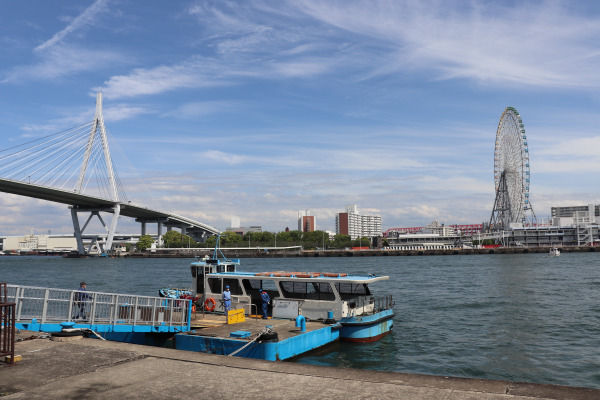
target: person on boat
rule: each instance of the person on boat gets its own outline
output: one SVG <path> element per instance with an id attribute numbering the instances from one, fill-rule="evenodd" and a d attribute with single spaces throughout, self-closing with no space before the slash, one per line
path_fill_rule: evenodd
<path id="1" fill-rule="evenodd" d="M 267 292 L 263 289 L 261 289 L 262 309 L 262 316 L 263 320 L 268 318 L 267 313 L 268 308 L 268 304 L 270 304 L 270 297 Z"/>
<path id="2" fill-rule="evenodd" d="M 230 290 L 228 284 L 226 287 L 225 285 L 225 290 L 222 295 L 222 299 L 225 313 L 227 314 L 227 313 L 231 308 L 231 295 Z"/>
<path id="3" fill-rule="evenodd" d="M 86 307 L 87 300 L 93 298 L 87 293 L 87 286 L 85 282 L 81 282 L 78 291 L 74 295 L 74 302 L 79 311 L 78 312 L 73 319 L 77 319 L 81 318 L 83 320 L 87 320 L 87 316 Z"/>

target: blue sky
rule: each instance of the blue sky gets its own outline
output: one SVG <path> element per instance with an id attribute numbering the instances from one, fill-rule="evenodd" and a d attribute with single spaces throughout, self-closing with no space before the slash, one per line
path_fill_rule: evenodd
<path id="1" fill-rule="evenodd" d="M 145 185 L 131 185 L 131 199 L 142 193 L 154 205 L 224 229 L 239 215 L 242 226 L 259 225 L 272 232 L 297 227 L 297 210 L 311 209 L 319 229 L 335 230 L 335 214 L 356 203 L 362 213 L 381 215 L 383 228 L 424 225 L 435 219 L 451 225 L 488 222 L 494 201 L 493 165 L 495 134 L 501 114 L 508 105 L 518 109 L 525 123 L 531 160 L 531 200 L 538 217 L 547 217 L 551 206 L 599 203 L 600 139 L 600 4 L 594 1 L 250 1 L 176 1 L 86 0 L 51 2 L 41 1 L 0 2 L 0 150 L 93 120 L 96 92 L 103 92 L 105 119 L 114 153 L 118 147 Z M 72 232 L 70 217 L 65 206 L 0 193 L 0 233 Z M 137 225 L 123 218 L 120 231 L 138 231 Z M 121 171 L 127 169 L 124 161 L 116 166 Z"/>

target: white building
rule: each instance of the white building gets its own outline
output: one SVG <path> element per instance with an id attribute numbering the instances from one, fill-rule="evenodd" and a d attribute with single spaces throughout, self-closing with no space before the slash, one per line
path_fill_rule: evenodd
<path id="1" fill-rule="evenodd" d="M 363 236 L 372 237 L 381 236 L 381 216 L 365 215 L 361 215 L 356 205 L 350 205 L 346 207 L 346 212 L 338 213 L 336 216 L 336 234 L 344 234 L 350 236 L 352 240 Z"/>
<path id="2" fill-rule="evenodd" d="M 77 250 L 77 245 L 75 237 L 71 235 L 39 235 L 29 234 L 31 235 L 19 236 L 8 236 L 4 238 L 2 251 L 8 252 L 65 252 Z"/>

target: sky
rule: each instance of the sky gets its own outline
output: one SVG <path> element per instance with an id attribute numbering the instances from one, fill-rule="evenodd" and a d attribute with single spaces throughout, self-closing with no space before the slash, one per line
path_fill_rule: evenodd
<path id="1" fill-rule="evenodd" d="M 336 1 L 300 0 L 286 1 L 102 0 L 0 1 L 0 150 L 94 120 L 96 92 L 103 93 L 104 116 L 112 152 L 124 155 L 115 165 L 121 175 L 135 174 L 138 180 L 126 187 L 129 198 L 143 198 L 155 207 L 177 213 L 225 230 L 237 216 L 242 226 L 258 225 L 271 232 L 297 228 L 298 210 L 310 210 L 319 229 L 335 231 L 335 214 L 355 203 L 362 214 L 381 215 L 383 229 L 426 225 L 435 219 L 446 224 L 475 224 L 489 221 L 494 203 L 494 157 L 496 132 L 502 112 L 510 105 L 520 112 L 527 134 L 531 173 L 530 198 L 537 218 L 548 218 L 552 206 L 600 204 L 600 3 L 593 1 L 461 1 L 455 0 Z M 0 234 L 71 233 L 74 228 L 66 205 L 0 193 Z M 139 232 L 139 225 L 124 217 L 119 221 L 120 232 Z"/>

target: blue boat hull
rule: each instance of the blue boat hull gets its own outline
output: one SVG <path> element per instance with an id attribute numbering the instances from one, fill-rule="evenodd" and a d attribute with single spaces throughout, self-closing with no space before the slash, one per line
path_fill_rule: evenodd
<path id="1" fill-rule="evenodd" d="M 335 324 L 295 336 L 276 342 L 253 343 L 236 354 L 237 357 L 259 359 L 273 361 L 279 361 L 289 359 L 328 344 L 335 341 L 339 338 L 339 325 Z M 248 342 L 240 340 L 205 336 L 198 336 L 182 334 L 177 334 L 175 340 L 176 349 L 181 350 L 201 352 L 212 354 L 228 355 L 245 346 Z"/>
<path id="2" fill-rule="evenodd" d="M 341 318 L 340 323 L 342 326 L 340 334 L 340 340 L 350 342 L 370 342 L 378 340 L 382 337 L 391 332 L 393 325 L 393 319 L 394 315 L 393 310 L 389 309 L 367 316 Z"/>

